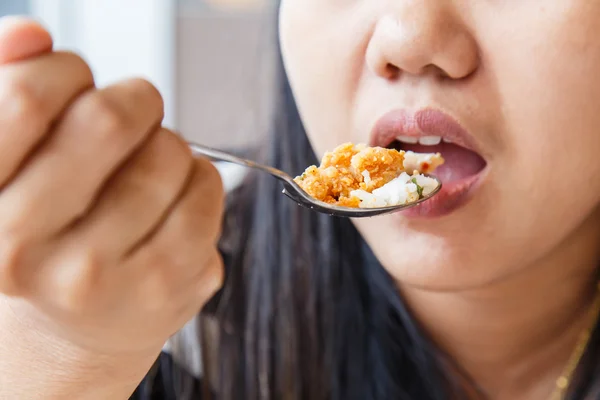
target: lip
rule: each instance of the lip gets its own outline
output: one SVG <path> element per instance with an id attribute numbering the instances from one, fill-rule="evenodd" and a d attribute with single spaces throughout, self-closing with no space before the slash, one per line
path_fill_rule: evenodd
<path id="1" fill-rule="evenodd" d="M 370 146 L 386 147 L 399 136 L 418 137 L 427 136 L 439 136 L 457 145 L 477 153 L 481 155 L 480 147 L 477 142 L 454 118 L 439 110 L 427 108 L 412 113 L 406 110 L 396 110 L 389 112 L 380 118 L 374 126 L 370 136 Z M 430 199 L 415 206 L 399 212 L 392 215 L 401 218 L 433 218 L 447 215 L 466 204 L 473 194 L 482 183 L 489 170 L 489 163 L 483 170 L 472 176 L 460 180 L 447 183 L 443 182 L 442 190 Z"/>
<path id="2" fill-rule="evenodd" d="M 399 136 L 405 136 L 418 138 L 425 136 L 439 136 L 457 145 L 480 154 L 479 146 L 475 139 L 453 118 L 442 111 L 430 108 L 425 108 L 412 113 L 406 110 L 395 110 L 387 113 L 378 120 L 371 131 L 369 145 L 373 146 L 386 147 L 391 143 Z"/>
<path id="3" fill-rule="evenodd" d="M 442 217 L 449 214 L 465 205 L 470 199 L 474 193 L 482 184 L 489 171 L 489 166 L 486 166 L 483 170 L 472 176 L 461 180 L 448 183 L 444 183 L 440 191 L 430 199 L 415 206 L 393 214 L 392 217 L 397 217 L 414 219 L 425 218 L 423 219 Z"/>

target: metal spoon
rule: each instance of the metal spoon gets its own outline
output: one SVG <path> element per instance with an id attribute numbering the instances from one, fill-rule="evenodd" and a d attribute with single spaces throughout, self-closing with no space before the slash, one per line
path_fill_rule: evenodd
<path id="1" fill-rule="evenodd" d="M 433 177 L 438 183 L 437 188 L 431 193 L 423 198 L 408 204 L 375 208 L 356 208 L 335 206 L 315 199 L 304 191 L 293 179 L 290 175 L 280 170 L 238 157 L 228 153 L 194 143 L 188 143 L 188 144 L 194 155 L 204 156 L 213 160 L 228 162 L 251 168 L 257 169 L 270 174 L 281 181 L 285 189 L 281 192 L 300 205 L 316 211 L 334 216 L 355 218 L 375 216 L 395 212 L 412 207 L 422 202 L 427 200 L 439 192 L 441 188 L 442 184 L 437 178 Z"/>

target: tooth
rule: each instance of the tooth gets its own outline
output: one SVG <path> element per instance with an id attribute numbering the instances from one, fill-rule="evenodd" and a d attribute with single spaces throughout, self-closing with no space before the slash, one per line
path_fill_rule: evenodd
<path id="1" fill-rule="evenodd" d="M 417 144 L 419 141 L 419 139 L 415 137 L 407 136 L 399 136 L 395 138 L 397 140 L 404 143 L 413 144 Z"/>
<path id="2" fill-rule="evenodd" d="M 420 138 L 419 139 L 419 144 L 424 145 L 436 145 L 440 143 L 441 141 L 441 137 L 439 136 L 424 136 Z"/>
<path id="3" fill-rule="evenodd" d="M 447 143 L 451 143 L 453 142 L 449 139 L 443 138 L 443 140 L 442 138 L 443 142 Z"/>

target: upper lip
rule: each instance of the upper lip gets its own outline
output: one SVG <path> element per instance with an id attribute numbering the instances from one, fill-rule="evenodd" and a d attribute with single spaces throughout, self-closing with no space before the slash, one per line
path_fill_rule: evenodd
<path id="1" fill-rule="evenodd" d="M 457 145 L 475 152 L 481 154 L 478 150 L 479 146 L 475 140 L 456 120 L 440 110 L 429 108 L 425 108 L 412 113 L 406 110 L 397 110 L 391 111 L 382 116 L 373 127 L 370 136 L 370 146 L 386 147 L 400 136 L 405 136 L 418 138 L 426 136 L 439 136 L 444 139 L 448 140 Z"/>

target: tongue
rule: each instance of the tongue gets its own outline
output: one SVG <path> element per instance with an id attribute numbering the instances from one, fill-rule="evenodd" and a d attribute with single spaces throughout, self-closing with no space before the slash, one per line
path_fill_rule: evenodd
<path id="1" fill-rule="evenodd" d="M 443 182 L 451 182 L 460 180 L 474 175 L 480 172 L 484 168 L 486 164 L 482 157 L 476 153 L 454 144 L 442 142 L 438 145 L 432 146 L 427 146 L 416 144 L 410 144 L 402 143 L 402 149 L 406 151 L 411 151 L 419 153 L 435 153 L 439 152 L 445 160 L 444 164 L 436 169 L 433 174 Z"/>

